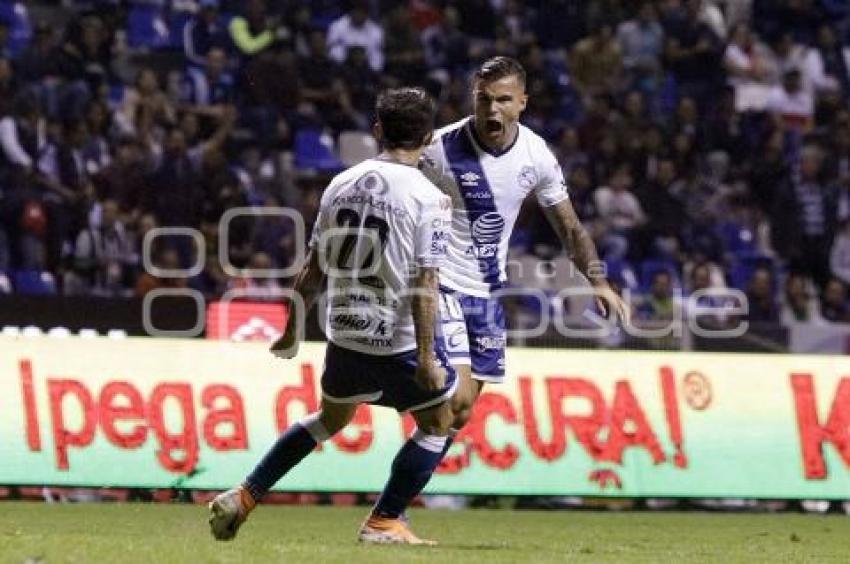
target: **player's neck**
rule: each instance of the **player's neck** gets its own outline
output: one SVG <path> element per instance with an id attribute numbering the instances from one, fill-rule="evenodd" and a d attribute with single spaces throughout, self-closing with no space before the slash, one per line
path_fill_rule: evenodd
<path id="1" fill-rule="evenodd" d="M 420 149 L 412 150 L 392 149 L 394 150 L 384 150 L 375 158 L 385 161 L 417 168 L 422 151 Z"/>

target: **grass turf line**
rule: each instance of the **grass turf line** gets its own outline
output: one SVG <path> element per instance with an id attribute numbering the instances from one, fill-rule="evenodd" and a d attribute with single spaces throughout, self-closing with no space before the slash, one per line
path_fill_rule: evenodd
<path id="1" fill-rule="evenodd" d="M 0 562 L 21 563 L 39 558 L 46 564 L 58 562 L 182 563 L 207 562 L 367 563 L 386 562 L 509 563 L 520 562 L 724 562 L 847 562 L 850 558 L 850 519 L 844 516 L 674 513 L 558 512 L 473 510 L 459 512 L 414 510 L 411 514 L 417 534 L 441 541 L 438 548 L 377 546 L 362 546 L 355 542 L 355 533 L 368 508 L 261 506 L 243 527 L 236 542 L 216 543 L 209 534 L 205 507 L 196 505 L 132 504 L 52 504 L 5 502 L 0 504 Z"/>

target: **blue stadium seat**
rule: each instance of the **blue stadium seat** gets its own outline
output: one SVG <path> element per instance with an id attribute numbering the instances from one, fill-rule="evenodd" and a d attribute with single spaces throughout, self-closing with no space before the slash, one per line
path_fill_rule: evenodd
<path id="1" fill-rule="evenodd" d="M 607 273 L 607 278 L 612 282 L 616 284 L 622 289 L 628 289 L 633 292 L 639 291 L 640 287 L 637 277 L 632 266 L 627 261 L 615 259 L 605 260 Z"/>
<path id="2" fill-rule="evenodd" d="M 31 295 L 51 295 L 56 294 L 56 286 L 54 278 L 49 272 L 34 270 L 21 270 L 13 272 L 13 282 L 16 293 Z"/>
<path id="3" fill-rule="evenodd" d="M 754 254 L 756 250 L 755 235 L 751 229 L 746 228 L 736 221 L 724 221 L 717 226 L 717 234 L 720 238 L 723 244 L 724 250 L 728 253 L 735 256 L 742 256 Z"/>
<path id="4" fill-rule="evenodd" d="M 133 48 L 160 48 L 168 46 L 170 38 L 170 31 L 162 10 L 159 6 L 135 4 L 130 7 L 127 19 L 127 33 L 128 45 Z"/>
<path id="5" fill-rule="evenodd" d="M 8 47 L 13 55 L 17 55 L 25 48 L 32 38 L 33 33 L 28 10 L 24 2 L 12 2 L 7 0 L 5 1 L 0 1 L 0 20 L 7 23 L 9 31 L 9 38 Z"/>
<path id="6" fill-rule="evenodd" d="M 326 140 L 323 140 L 323 133 L 317 129 L 302 129 L 296 133 L 294 143 L 296 169 L 311 169 L 326 172 L 339 172 L 345 167 Z"/>

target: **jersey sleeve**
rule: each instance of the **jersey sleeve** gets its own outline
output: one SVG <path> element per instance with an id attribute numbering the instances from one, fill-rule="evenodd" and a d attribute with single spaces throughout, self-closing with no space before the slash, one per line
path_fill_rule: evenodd
<path id="1" fill-rule="evenodd" d="M 421 207 L 421 211 L 416 228 L 415 243 L 415 258 L 418 265 L 427 268 L 436 268 L 441 266 L 445 260 L 448 250 L 448 241 L 451 223 L 451 201 L 449 197 L 441 195 L 426 200 Z"/>
<path id="2" fill-rule="evenodd" d="M 568 199 L 567 185 L 561 168 L 557 160 L 550 150 L 544 144 L 541 150 L 544 157 L 539 165 L 540 173 L 539 180 L 534 189 L 538 201 L 541 207 L 550 207 L 559 203 L 564 200 Z"/>

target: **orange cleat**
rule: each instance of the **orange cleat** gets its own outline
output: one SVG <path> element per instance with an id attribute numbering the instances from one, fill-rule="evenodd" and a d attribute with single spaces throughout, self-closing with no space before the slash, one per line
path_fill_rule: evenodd
<path id="1" fill-rule="evenodd" d="M 423 539 L 419 538 L 412 532 L 407 523 L 398 518 L 392 518 L 382 517 L 371 514 L 368 518 L 362 525 L 358 534 L 358 540 L 361 542 L 375 544 L 402 544 L 432 546 L 438 545 L 436 541 Z"/>

